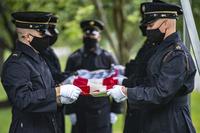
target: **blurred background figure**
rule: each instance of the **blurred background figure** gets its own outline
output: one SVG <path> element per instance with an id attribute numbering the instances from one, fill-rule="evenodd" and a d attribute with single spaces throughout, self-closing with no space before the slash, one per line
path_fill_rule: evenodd
<path id="1" fill-rule="evenodd" d="M 122 108 L 121 104 L 117 104 L 115 101 L 110 101 L 109 97 L 99 97 L 85 96 L 81 96 L 75 104 L 71 108 L 69 107 L 67 108 L 67 112 L 71 117 L 73 128 L 72 132 L 75 133 L 111 133 L 111 124 L 115 123 L 117 118 L 116 114 L 121 113 Z M 104 28 L 104 24 L 100 21 L 96 20 L 85 20 L 80 23 L 80 26 L 83 32 L 83 47 L 77 50 L 69 56 L 66 66 L 65 71 L 73 72 L 80 69 L 86 69 L 91 71 L 101 69 L 110 69 L 112 64 L 116 64 L 116 62 L 110 53 L 99 46 L 99 42 L 101 39 L 101 32 Z"/>
<path id="2" fill-rule="evenodd" d="M 40 51 L 40 54 L 43 58 L 47 64 L 49 68 L 53 78 L 56 85 L 59 85 L 67 76 L 67 74 L 61 72 L 61 68 L 58 57 L 57 56 L 54 51 L 54 50 L 50 47 L 54 45 L 57 40 L 59 32 L 58 31 L 56 27 L 57 21 L 58 18 L 54 15 L 50 18 L 48 30 L 50 32 L 51 36 L 49 42 L 46 44 L 44 46 Z M 58 107 L 58 113 L 56 114 L 56 118 L 58 125 L 58 126 L 62 132 L 63 133 L 65 132 L 65 128 L 63 106 L 59 106 L 61 107 Z"/>

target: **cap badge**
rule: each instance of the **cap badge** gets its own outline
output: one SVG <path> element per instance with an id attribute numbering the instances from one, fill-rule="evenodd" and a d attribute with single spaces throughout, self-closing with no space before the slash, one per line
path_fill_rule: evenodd
<path id="1" fill-rule="evenodd" d="M 145 5 L 143 5 L 142 8 L 142 12 L 145 12 Z"/>

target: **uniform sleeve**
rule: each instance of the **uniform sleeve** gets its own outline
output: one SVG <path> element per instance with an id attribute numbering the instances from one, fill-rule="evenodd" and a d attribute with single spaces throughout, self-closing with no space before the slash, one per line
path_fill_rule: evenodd
<path id="1" fill-rule="evenodd" d="M 129 103 L 132 105 L 133 104 L 142 105 L 155 104 L 153 105 L 165 104 L 172 100 L 183 85 L 184 83 L 184 79 L 186 75 L 186 67 L 185 56 L 183 53 L 179 53 L 171 58 L 166 62 L 162 64 L 159 75 L 153 75 L 154 80 L 155 82 L 155 86 L 150 87 L 144 86 L 145 87 L 137 86 L 133 88 L 128 88 L 127 92 L 128 96 Z"/>
<path id="2" fill-rule="evenodd" d="M 27 112 L 53 112 L 57 110 L 56 97 L 55 90 L 54 88 L 50 89 L 38 88 L 32 84 L 30 77 L 30 72 L 28 68 L 25 65 L 14 62 L 12 62 L 7 64 L 4 68 L 2 72 L 2 83 L 5 89 L 12 106 L 22 111 Z"/>
<path id="3" fill-rule="evenodd" d="M 55 82 L 55 84 L 58 84 L 65 80 L 66 76 L 65 74 L 61 72 L 61 68 L 59 60 L 52 48 L 48 48 L 47 50 L 42 53 L 41 54 L 47 64 L 48 65 L 51 72 L 53 78 Z"/>

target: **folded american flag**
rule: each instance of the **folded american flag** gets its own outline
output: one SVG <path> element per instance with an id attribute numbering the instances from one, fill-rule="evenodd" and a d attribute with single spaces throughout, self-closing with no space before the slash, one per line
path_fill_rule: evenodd
<path id="1" fill-rule="evenodd" d="M 62 84 L 72 84 L 78 86 L 82 91 L 82 95 L 89 95 L 98 96 L 101 94 L 107 93 L 106 92 L 107 90 L 111 88 L 118 83 L 116 77 L 123 77 L 124 79 L 124 66 L 118 65 L 113 65 L 110 70 L 103 69 L 94 71 L 90 71 L 83 69 L 81 69 L 77 71 L 77 75 L 73 75 L 67 78 Z"/>

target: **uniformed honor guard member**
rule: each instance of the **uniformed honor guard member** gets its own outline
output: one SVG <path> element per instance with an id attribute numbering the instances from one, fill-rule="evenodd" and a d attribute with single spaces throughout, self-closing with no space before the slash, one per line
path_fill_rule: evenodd
<path id="1" fill-rule="evenodd" d="M 72 118 L 75 118 L 71 120 L 76 125 L 72 128 L 77 130 L 76 131 L 74 130 L 71 132 L 76 133 L 111 133 L 111 123 L 114 123 L 116 120 L 116 114 L 121 113 L 122 111 L 122 106 L 113 101 L 112 103 L 109 98 L 110 97 L 98 97 L 84 96 L 80 96 L 76 103 L 71 107 L 71 110 L 68 110 L 68 113 L 74 113 L 73 115 L 71 114 Z M 91 71 L 101 69 L 110 69 L 112 64 L 116 64 L 116 62 L 110 53 L 103 49 L 99 47 L 99 42 L 101 38 L 100 34 L 104 27 L 104 25 L 101 21 L 95 20 L 85 20 L 80 23 L 80 26 L 83 32 L 83 47 L 77 50 L 69 56 L 66 67 L 66 71 L 74 72 L 75 71 L 81 69 L 86 69 Z M 77 117 L 77 122 L 76 120 Z"/>
<path id="2" fill-rule="evenodd" d="M 181 40 L 176 31 L 176 18 L 182 14 L 182 9 L 178 6 L 171 4 L 165 3 L 161 1 L 150 2 L 142 3 L 141 6 L 142 20 L 141 24 L 147 26 L 147 30 L 146 32 L 147 38 L 150 43 L 158 46 L 156 51 L 149 60 L 146 69 L 148 81 L 147 83 L 141 83 L 134 87 L 128 87 L 124 84 L 127 79 L 124 79 L 121 83 L 123 85 L 117 85 L 112 88 L 107 94 L 112 96 L 116 101 L 120 102 L 128 99 L 129 106 L 133 109 L 134 108 L 140 110 L 140 117 L 138 121 L 137 127 L 138 125 L 137 133 L 196 133 L 192 123 L 189 110 L 188 99 L 188 95 L 193 91 L 194 85 L 194 78 L 196 71 L 194 63 L 190 54 L 187 48 L 183 44 Z"/>
<path id="3" fill-rule="evenodd" d="M 57 40 L 59 33 L 56 27 L 56 26 L 58 19 L 55 15 L 53 15 L 50 20 L 49 23 L 48 31 L 49 31 L 51 35 L 49 43 L 45 44 L 43 48 L 42 50 L 41 48 L 40 54 L 47 64 L 49 68 L 53 78 L 56 85 L 59 85 L 62 81 L 66 79 L 67 75 L 67 74 L 61 72 L 61 67 L 59 61 L 59 60 L 52 47 L 51 49 L 51 46 L 53 46 Z M 56 116 L 56 121 L 57 119 L 58 126 L 62 132 L 63 133 L 65 133 L 65 128 L 64 117 L 63 106 L 60 106 L 58 109 Z"/>
<path id="4" fill-rule="evenodd" d="M 128 79 L 124 81 L 123 85 L 127 87 L 131 87 L 131 88 L 141 84 L 146 84 L 148 81 L 147 74 L 146 70 L 147 66 L 149 60 L 156 51 L 158 45 L 153 45 L 146 39 L 144 42 L 143 46 L 141 47 L 136 56 L 135 59 L 130 60 L 125 66 L 125 75 Z M 133 108 L 127 103 L 127 109 L 124 126 L 124 133 L 138 133 L 139 131 L 139 124 L 138 120 L 140 120 L 141 116 L 141 112 L 139 109 Z M 140 25 L 140 29 L 142 33 L 142 35 L 146 37 L 146 26 L 142 25 Z"/>
<path id="5" fill-rule="evenodd" d="M 52 76 L 56 84 L 59 84 L 67 78 L 67 74 L 61 72 L 61 67 L 59 61 L 59 60 L 52 47 L 56 42 L 59 35 L 59 32 L 57 28 L 56 27 L 56 23 L 57 25 L 58 18 L 54 15 L 51 19 L 49 23 L 49 27 L 48 30 L 51 34 L 51 39 L 44 49 L 40 52 L 41 55 L 44 59 L 49 67 L 52 74 Z"/>
<path id="6" fill-rule="evenodd" d="M 7 60 L 4 64 L 2 74 L 2 83 L 12 106 L 12 122 L 10 128 L 10 133 L 61 133 L 56 120 L 56 115 L 58 110 L 58 106 L 62 104 L 68 104 L 72 103 L 76 101 L 81 91 L 80 88 L 73 85 L 64 85 L 56 87 L 53 81 L 50 70 L 46 63 L 40 55 L 41 49 L 47 44 L 48 44 L 51 38 L 51 34 L 48 30 L 49 26 L 49 22 L 53 14 L 46 12 L 16 12 L 12 14 L 16 27 L 16 31 L 18 35 L 18 39 L 16 43 L 16 47 L 14 51 Z"/>

